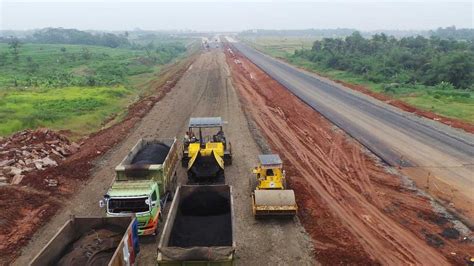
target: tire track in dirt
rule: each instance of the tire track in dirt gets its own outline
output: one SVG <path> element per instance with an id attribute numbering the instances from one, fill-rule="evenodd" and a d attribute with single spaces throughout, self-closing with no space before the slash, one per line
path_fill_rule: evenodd
<path id="1" fill-rule="evenodd" d="M 226 183 L 233 186 L 235 222 L 235 239 L 237 248 L 235 265 L 289 265 L 293 263 L 299 263 L 299 265 L 314 265 L 311 253 L 311 244 L 301 225 L 290 221 L 260 222 L 255 220 L 251 211 L 250 190 L 247 182 L 251 167 L 255 165 L 259 151 L 254 142 L 247 127 L 248 123 L 239 104 L 239 99 L 229 79 L 229 71 L 227 67 L 224 54 L 219 50 L 213 50 L 205 53 L 203 57 L 210 61 L 206 64 L 207 79 L 205 83 L 192 84 L 192 79 L 185 82 L 183 86 L 194 85 L 195 89 L 203 92 L 192 105 L 186 107 L 187 117 L 206 116 L 220 116 L 229 123 L 223 127 L 228 140 L 234 145 L 233 154 L 234 160 L 231 166 L 226 167 Z M 187 181 L 185 168 L 180 168 L 178 172 L 179 182 L 186 183 Z M 148 255 L 141 260 L 140 265 L 149 265 L 153 263 L 153 255 Z M 156 244 L 153 242 L 146 245 L 146 254 L 152 254 L 156 249 Z M 183 135 L 187 125 L 187 119 L 178 134 L 178 138 Z M 281 251 L 282 247 L 288 243 L 292 245 Z M 274 252 L 278 250 L 278 255 Z"/>
<path id="2" fill-rule="evenodd" d="M 429 199 L 419 196 L 403 187 L 399 176 L 386 173 L 372 158 L 362 152 L 362 147 L 357 143 L 348 140 L 344 133 L 334 129 L 330 123 L 275 81 L 270 78 L 244 57 L 234 51 L 227 54 L 228 63 L 231 67 L 234 83 L 245 104 L 246 108 L 275 151 L 280 152 L 289 167 L 290 185 L 296 190 L 299 205 L 303 206 L 300 216 L 306 229 L 313 236 L 317 260 L 327 264 L 344 263 L 368 264 L 372 263 L 393 264 L 421 264 L 444 265 L 451 263 L 465 263 L 468 256 L 473 253 L 473 246 L 468 243 L 460 243 L 456 240 L 442 239 L 443 246 L 432 247 L 424 240 L 441 239 L 439 233 L 452 224 L 438 225 L 428 218 L 424 219 L 419 217 L 437 217 L 432 208 Z"/>

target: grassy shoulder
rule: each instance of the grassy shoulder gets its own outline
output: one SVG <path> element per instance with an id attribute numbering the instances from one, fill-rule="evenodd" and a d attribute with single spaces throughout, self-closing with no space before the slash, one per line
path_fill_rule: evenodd
<path id="1" fill-rule="evenodd" d="M 164 65 L 183 56 L 184 51 L 161 53 L 164 46 L 151 51 L 93 46 L 43 44 L 22 44 L 18 58 L 14 58 L 6 44 L 0 44 L 0 52 L 5 60 L 0 63 L 0 136 L 6 136 L 26 128 L 48 127 L 57 130 L 70 130 L 74 136 L 83 136 L 96 131 L 109 121 L 113 119 L 124 115 L 127 106 L 152 89 L 148 86 L 144 86 L 148 81 L 157 79 Z"/>
<path id="2" fill-rule="evenodd" d="M 270 36 L 265 37 L 261 37 L 247 38 L 243 39 L 246 43 L 260 50 L 273 57 L 280 58 L 286 58 L 294 53 L 295 49 L 311 49 L 313 42 L 318 38 L 310 37 L 288 37 Z"/>
<path id="3" fill-rule="evenodd" d="M 119 113 L 124 106 L 126 106 L 133 94 L 133 90 L 120 86 L 114 87 L 79 87 L 47 88 L 43 89 L 35 88 L 12 90 L 0 92 L 0 121 L 1 125 L 0 130 L 0 135 L 7 135 L 25 128 L 29 128 L 46 127 L 58 130 L 63 129 L 71 130 L 77 134 L 82 135 L 90 133 L 94 131 L 101 125 L 103 121 L 109 119 L 113 115 Z"/>
<path id="4" fill-rule="evenodd" d="M 372 82 L 359 75 L 354 74 L 349 72 L 325 68 L 304 58 L 294 56 L 294 51 L 301 48 L 301 43 L 299 44 L 295 41 L 292 42 L 273 37 L 272 38 L 246 39 L 245 42 L 265 53 L 273 57 L 280 58 L 294 65 L 310 71 L 312 71 L 334 80 L 338 80 L 357 85 L 361 85 L 375 92 L 381 93 L 402 101 L 420 109 L 428 111 L 444 116 L 457 119 L 471 123 L 474 123 L 474 91 L 461 91 L 453 89 L 448 86 L 401 85 L 395 84 L 389 86 Z"/>

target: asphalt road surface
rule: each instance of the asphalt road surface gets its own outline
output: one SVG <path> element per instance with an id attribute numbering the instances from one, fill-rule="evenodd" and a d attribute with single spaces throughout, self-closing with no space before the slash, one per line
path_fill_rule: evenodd
<path id="1" fill-rule="evenodd" d="M 474 202 L 474 139 L 473 135 L 401 110 L 312 73 L 301 70 L 286 63 L 263 54 L 249 46 L 231 39 L 232 45 L 259 67 L 301 99 L 365 146 L 390 165 L 400 167 L 416 179 L 431 179 L 441 191 L 447 183 L 450 189 L 463 204 L 467 216 L 473 217 L 472 203 Z"/>

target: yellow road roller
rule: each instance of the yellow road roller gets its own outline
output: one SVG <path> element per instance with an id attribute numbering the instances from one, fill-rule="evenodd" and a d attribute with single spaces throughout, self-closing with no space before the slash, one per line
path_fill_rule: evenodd
<path id="1" fill-rule="evenodd" d="M 294 190 L 286 189 L 286 184 L 285 171 L 282 170 L 283 166 L 281 158 L 276 154 L 268 154 L 264 155 L 259 155 L 259 165 L 252 170 L 253 174 L 251 182 L 252 190 L 252 206 L 254 217 L 269 216 L 286 216 L 293 217 L 297 212 L 298 207 L 296 203 Z"/>
<path id="2" fill-rule="evenodd" d="M 188 129 L 185 136 L 183 148 L 182 161 L 183 167 L 187 167 L 188 179 L 190 183 L 224 183 L 224 166 L 232 164 L 232 159 L 231 144 L 227 142 L 226 138 L 223 131 L 223 122 L 221 117 L 196 117 L 190 119 Z"/>

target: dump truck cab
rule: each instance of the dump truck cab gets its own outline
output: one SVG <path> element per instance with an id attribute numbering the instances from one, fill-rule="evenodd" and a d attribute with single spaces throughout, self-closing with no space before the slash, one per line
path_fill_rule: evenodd
<path id="1" fill-rule="evenodd" d="M 177 179 L 176 170 L 179 156 L 178 153 L 177 142 L 175 138 L 141 138 L 115 169 L 116 173 L 116 177 L 100 204 L 101 206 L 106 208 L 106 212 L 107 216 L 119 216 L 136 215 L 138 222 L 138 235 L 144 235 L 157 234 L 159 219 L 168 200 L 172 198 L 177 185 Z"/>
<path id="2" fill-rule="evenodd" d="M 188 177 L 191 182 L 197 182 L 214 181 L 217 179 L 223 179 L 224 175 L 224 166 L 232 164 L 231 144 L 226 139 L 223 129 L 223 122 L 221 117 L 199 117 L 190 119 L 188 129 L 183 142 L 182 165 L 188 169 Z"/>
<path id="3" fill-rule="evenodd" d="M 138 235 L 149 235 L 157 233 L 158 223 L 161 213 L 161 204 L 158 185 L 154 182 L 150 180 L 143 180 L 141 181 L 137 181 L 115 182 L 104 197 L 105 201 L 106 212 L 108 217 L 121 216 L 128 216 L 135 215 L 138 221 Z"/>
<path id="4" fill-rule="evenodd" d="M 278 154 L 267 154 L 265 155 L 259 155 L 259 165 L 252 170 L 253 175 L 250 182 L 252 191 L 252 209 L 255 217 L 270 216 L 284 216 L 293 217 L 297 212 L 297 206 L 294 191 L 286 188 L 286 179 L 282 161 Z"/>

